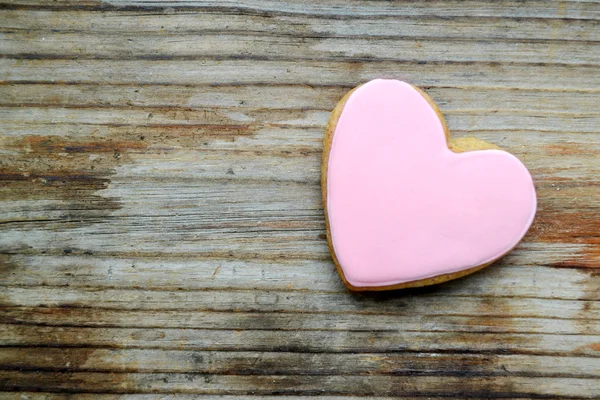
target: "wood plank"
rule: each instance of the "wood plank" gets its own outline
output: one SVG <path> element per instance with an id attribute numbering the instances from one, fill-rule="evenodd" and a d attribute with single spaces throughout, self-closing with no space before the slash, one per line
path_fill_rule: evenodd
<path id="1" fill-rule="evenodd" d="M 163 329 L 80 327 L 51 327 L 24 325 L 2 324 L 0 328 L 0 346 L 37 347 L 89 347 L 189 350 L 230 351 L 271 351 L 332 353 L 343 352 L 359 353 L 412 352 L 446 352 L 495 353 L 578 356 L 599 357 L 598 335 L 579 335 L 516 333 L 463 332 L 392 331 L 365 332 L 359 331 L 224 330 L 180 328 Z"/>
<path id="2" fill-rule="evenodd" d="M 406 353 L 382 354 L 321 353 L 249 352 L 224 352 L 165 350 L 64 348 L 7 348 L 0 348 L 0 369 L 11 369 L 43 371 L 132 372 L 190 373 L 252 375 L 400 375 L 430 375 L 451 376 L 459 373 L 472 376 L 506 376 L 567 377 L 594 378 L 600 366 L 600 358 L 543 356 L 528 355 L 441 353 L 422 354 Z"/>
<path id="3" fill-rule="evenodd" d="M 2 107 L 0 111 L 0 119 L 8 124 L 23 123 L 52 124 L 103 125 L 119 127 L 134 126 L 159 127 L 182 126 L 210 127 L 227 126 L 243 126 L 252 131 L 264 126 L 298 128 L 322 128 L 327 124 L 329 112 L 317 110 L 277 110 L 251 109 L 238 107 L 232 108 L 190 108 L 175 110 L 171 108 L 136 108 L 130 107 L 126 109 L 104 108 L 22 107 Z M 469 110 L 467 111 L 448 111 L 447 115 L 454 128 L 460 131 L 476 131 L 496 130 L 505 132 L 531 130 L 544 130 L 547 126 L 552 132 L 581 133 L 591 133 L 598 141 L 598 136 L 595 128 L 600 121 L 600 113 L 583 114 L 561 113 L 542 111 L 526 113 L 522 111 L 503 111 L 497 110 L 492 113 L 487 110 Z"/>
<path id="4" fill-rule="evenodd" d="M 221 87 L 174 85 L 163 86 L 157 85 L 104 85 L 82 84 L 75 85 L 51 84 L 18 84 L 8 83 L 0 86 L 0 105 L 18 107 L 26 106 L 79 108 L 90 107 L 131 108 L 135 107 L 154 108 L 186 108 L 241 109 L 314 110 L 329 111 L 350 88 L 345 86 L 333 87 L 310 87 L 305 85 L 219 86 Z M 498 88 L 481 89 L 473 88 L 429 87 L 427 91 L 445 115 L 448 120 L 452 121 L 455 112 L 483 111 L 492 112 L 536 113 L 563 114 L 571 113 L 583 116 L 589 114 L 597 114 L 597 109 L 593 105 L 593 100 L 598 96 L 595 92 L 559 91 L 551 91 L 535 89 L 514 90 Z M 550 131 L 550 124 L 543 124 L 544 129 Z M 13 134 L 8 128 L 6 134 Z"/>
<path id="5" fill-rule="evenodd" d="M 279 311 L 275 318 L 264 312 L 254 312 L 172 311 L 130 311 L 74 308 L 64 309 L 50 308 L 38 311 L 25 308 L 14 308 L 0 309 L 0 322 L 15 324 L 43 326 L 85 327 L 170 328 L 170 321 L 181 321 L 178 327 L 183 328 L 201 329 L 317 331 L 349 331 L 382 332 L 400 329 L 408 331 L 443 332 L 533 333 L 554 334 L 576 334 L 600 335 L 600 314 L 597 303 L 584 311 L 580 310 L 572 315 L 565 313 L 557 317 L 550 314 L 550 310 L 539 311 L 525 308 L 524 312 L 507 301 L 502 311 L 491 310 L 487 316 L 481 309 L 464 311 L 455 307 L 461 303 L 450 298 L 451 306 L 445 316 L 441 310 L 436 310 L 436 315 L 415 313 L 404 309 L 394 315 L 378 315 L 362 313 L 340 313 L 339 309 L 328 313 L 316 312 L 289 313 Z M 544 317 L 527 317 L 522 314 L 535 314 L 546 312 Z M 469 299 L 471 303 L 482 299 Z"/>
<path id="6" fill-rule="evenodd" d="M 588 294 L 592 299 L 553 301 L 543 298 L 515 300 L 494 297 L 492 293 L 462 295 L 439 295 L 417 292 L 424 299 L 409 301 L 404 297 L 394 298 L 365 297 L 349 298 L 345 293 L 306 293 L 302 291 L 249 291 L 222 291 L 218 290 L 198 291 L 154 291 L 138 289 L 101 289 L 97 288 L 81 289 L 53 288 L 3 288 L 2 307 L 45 307 L 39 310 L 41 317 L 33 316 L 27 317 L 46 319 L 47 307 L 98 308 L 112 310 L 195 311 L 278 312 L 305 312 L 324 313 L 373 314 L 406 316 L 413 315 L 434 316 L 438 315 L 483 317 L 479 325 L 492 324 L 484 317 L 515 318 L 524 317 L 569 318 L 583 323 L 577 327 L 582 330 L 591 329 L 585 321 L 592 325 L 598 309 L 597 292 Z M 59 315 L 78 314 L 89 315 L 92 311 L 74 311 L 62 310 Z M 507 324 L 505 329 L 514 329 L 506 321 L 496 320 L 498 324 Z M 554 296 L 565 296 L 556 290 Z M 95 317 L 100 318 L 101 312 Z M 503 294 L 510 296 L 510 292 Z"/>
<path id="7" fill-rule="evenodd" d="M 165 11 L 165 8 L 177 10 L 226 12 L 234 14 L 299 15 L 310 15 L 343 19 L 351 19 L 364 16 L 371 17 L 393 17 L 411 15 L 435 15 L 447 17 L 460 17 L 466 15 L 490 17 L 524 18 L 600 19 L 600 13 L 594 2 L 577 0 L 566 1 L 558 6 L 542 1 L 537 1 L 527 6 L 519 1 L 504 1 L 500 4 L 492 0 L 444 1 L 430 1 L 425 4 L 418 2 L 411 2 L 409 7 L 398 7 L 384 3 L 374 3 L 364 0 L 354 2 L 353 7 L 349 8 L 343 0 L 329 0 L 328 2 L 316 3 L 297 0 L 282 3 L 276 0 L 247 0 L 242 3 L 230 0 L 222 1 L 158 1 L 154 0 L 148 1 L 108 1 L 100 5 L 97 1 L 91 0 L 78 1 L 68 0 L 11 0 L 11 8 L 45 8 L 56 10 L 73 8 L 94 10 L 129 9 L 144 11 Z"/>
<path id="8" fill-rule="evenodd" d="M 91 394 L 78 392 L 65 393 L 37 392 L 23 391 L 21 392 L 4 392 L 0 394 L 2 399 L 16 399 L 21 400 L 25 397 L 32 400 L 59 400 L 72 399 L 75 395 L 78 399 L 89 400 L 87 399 L 114 400 L 165 400 L 165 394 L 109 394 L 95 393 Z M 196 400 L 199 398 L 210 400 L 238 400 L 247 399 L 249 396 L 221 395 L 202 395 L 177 393 L 177 398 L 188 400 Z M 361 400 L 365 397 L 325 395 L 316 398 L 327 400 Z M 313 400 L 316 396 L 285 396 L 285 400 Z M 252 400 L 270 400 L 283 397 L 275 395 L 260 396 L 252 395 Z M 433 400 L 457 400 L 460 398 L 452 397 L 433 397 L 429 396 L 428 399 Z M 536 396 L 536 399 L 546 400 L 547 399 L 556 399 L 556 396 Z M 414 396 L 410 397 L 403 397 L 395 396 L 394 400 L 403 400 L 414 399 Z M 373 400 L 389 400 L 389 397 L 368 397 Z M 514 397 L 513 400 L 526 400 L 521 397 Z"/>
<path id="9" fill-rule="evenodd" d="M 118 63 L 108 60 L 28 60 L 0 59 L 0 82 L 48 82 L 129 84 L 194 85 L 253 85 L 260 84 L 328 86 L 347 86 L 352 87 L 369 80 L 382 77 L 404 80 L 423 87 L 463 87 L 529 89 L 597 91 L 600 81 L 595 66 L 588 66 L 532 65 L 490 63 L 435 63 L 419 64 L 415 62 L 403 63 L 386 61 L 380 62 L 353 62 L 335 61 L 331 62 L 301 61 L 232 60 L 214 61 L 123 60 Z"/>
<path id="10" fill-rule="evenodd" d="M 235 259 L 167 259 L 163 252 L 160 260 L 137 258 L 105 258 L 76 255 L 51 257 L 45 256 L 11 256 L 4 264 L 1 284 L 14 286 L 3 291 L 4 299 L 11 304 L 35 305 L 42 304 L 49 305 L 75 301 L 79 304 L 121 304 L 147 308 L 170 305 L 176 309 L 190 307 L 205 308 L 213 302 L 212 296 L 206 299 L 177 290 L 242 290 L 238 301 L 230 294 L 224 298 L 239 307 L 254 296 L 244 290 L 284 291 L 273 297 L 280 306 L 300 310 L 310 303 L 316 311 L 330 303 L 333 307 L 352 307 L 356 310 L 365 309 L 370 301 L 376 310 L 385 305 L 377 303 L 378 297 L 348 296 L 324 252 L 323 260 L 281 259 L 281 257 L 263 261 Z M 533 266 L 537 255 L 530 250 L 522 249 L 523 260 L 529 258 L 529 265 L 513 264 L 519 255 L 517 251 L 503 260 L 502 264 L 488 268 L 469 278 L 437 286 L 430 291 L 422 290 L 434 296 L 426 309 L 435 304 L 435 296 L 475 296 L 599 300 L 600 284 L 594 271 Z M 411 299 L 399 293 L 396 304 L 390 299 L 392 308 L 409 301 L 413 308 L 426 299 Z M 145 307 L 143 303 L 144 293 L 153 289 L 163 290 L 171 293 L 155 293 L 147 300 L 156 300 Z M 305 291 L 316 292 L 314 298 L 305 298 Z M 564 251 L 570 255 L 576 247 L 565 247 Z M 164 301 L 174 295 L 177 301 Z M 329 299 L 328 293 L 340 293 Z M 361 301 L 353 306 L 350 300 Z M 292 294 L 288 290 L 304 291 Z M 132 302 L 139 296 L 139 301 Z"/>
<path id="11" fill-rule="evenodd" d="M 56 33 L 46 32 L 2 33 L 3 52 L 6 56 L 15 58 L 101 59 L 120 60 L 143 59 L 168 59 L 193 60 L 245 58 L 276 61 L 302 60 L 319 61 L 342 60 L 347 61 L 373 61 L 466 62 L 538 63 L 543 58 L 546 64 L 575 65 L 595 65 L 600 59 L 597 51 L 600 47 L 597 42 L 558 42 L 554 41 L 518 42 L 506 42 L 500 39 L 492 40 L 429 39 L 379 38 L 305 38 L 222 33 L 187 34 L 175 37 L 171 35 L 138 33 L 111 35 L 98 35 L 94 33 Z M 23 49 L 22 43 L 26 39 L 30 45 Z"/>
<path id="12" fill-rule="evenodd" d="M 0 393 L 0 398 L 10 400 L 23 400 L 24 398 L 32 400 L 59 400 L 72 399 L 75 395 L 78 399 L 89 400 L 87 399 L 112 400 L 165 400 L 165 394 L 122 394 L 88 393 L 75 392 L 65 393 L 20 391 L 14 392 L 4 392 Z M 179 399 L 189 400 L 191 399 L 196 400 L 199 398 L 210 400 L 240 400 L 249 398 L 245 395 L 238 396 L 232 395 L 205 395 L 177 393 L 176 397 Z M 327 400 L 358 399 L 362 397 L 349 396 L 320 396 L 319 398 Z M 314 400 L 316 396 L 285 396 L 286 400 Z M 253 400 L 270 400 L 282 397 L 277 395 L 257 396 L 252 395 Z M 457 400 L 457 398 L 443 397 L 429 397 L 433 400 Z M 389 397 L 370 397 L 370 399 L 377 400 L 389 400 Z M 397 400 L 406 400 L 415 397 L 393 397 Z M 551 397 L 538 397 L 541 399 L 548 399 Z M 525 400 L 521 399 L 515 398 L 515 400 Z"/>
<path id="13" fill-rule="evenodd" d="M 202 13 L 179 12 L 175 9 L 169 13 L 145 11 L 105 11 L 101 14 L 95 12 L 75 11 L 44 11 L 36 9 L 18 10 L 0 10 L 0 16 L 4 21 L 4 31 L 24 30 L 28 32 L 41 31 L 107 34 L 129 34 L 133 32 L 172 35 L 179 35 L 224 32 L 253 35 L 257 33 L 282 36 L 317 38 L 337 37 L 418 39 L 433 38 L 446 39 L 450 38 L 522 40 L 527 42 L 536 40 L 569 41 L 598 41 L 600 37 L 594 20 L 563 19 L 557 16 L 553 18 L 503 18 L 496 16 L 457 15 L 452 17 L 450 27 L 448 17 L 435 9 L 435 2 L 430 7 L 412 15 L 382 15 L 377 18 L 353 15 L 351 24 L 345 19 L 334 16 L 330 17 L 323 23 L 324 16 L 303 15 L 296 13 L 289 15 L 257 14 L 233 14 L 226 9 Z M 478 10 L 485 6 L 479 1 Z M 409 11 L 415 11 L 414 4 Z"/>
<path id="14" fill-rule="evenodd" d="M 128 393 L 160 393 L 241 394 L 247 393 L 288 395 L 307 394 L 335 394 L 369 396 L 409 395 L 422 396 L 449 395 L 471 389 L 474 395 L 487 396 L 490 392 L 509 396 L 513 394 L 528 396 L 545 395 L 547 396 L 593 398 L 599 394 L 596 383 L 593 379 L 563 378 L 509 377 L 471 377 L 468 381 L 459 377 L 446 377 L 442 382 L 436 377 L 392 376 L 388 377 L 372 376 L 275 376 L 232 376 L 192 374 L 95 373 L 84 372 L 47 374 L 34 372 L 0 371 L 0 384 L 18 390 L 23 387 L 39 390 L 54 391 L 78 391 L 84 386 L 88 392 Z"/>

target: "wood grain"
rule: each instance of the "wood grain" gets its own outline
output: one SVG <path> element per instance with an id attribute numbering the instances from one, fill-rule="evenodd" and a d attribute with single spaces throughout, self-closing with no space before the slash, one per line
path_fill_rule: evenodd
<path id="1" fill-rule="evenodd" d="M 599 398 L 600 391 L 600 113 L 597 106 L 600 89 L 600 4 L 592 1 L 307 1 L 77 1 L 13 0 L 0 3 L 0 385 L 0 398 L 15 399 L 157 399 L 165 396 L 213 399 L 327 398 L 333 400 L 365 398 Z M 355 294 L 347 292 L 334 269 L 326 242 L 319 180 L 323 133 L 332 108 L 350 88 L 376 77 L 404 79 L 427 91 L 442 110 L 454 137 L 474 136 L 501 146 L 521 158 L 533 173 L 539 197 L 539 214 L 524 242 L 500 262 L 469 277 L 433 287 L 380 294 Z"/>

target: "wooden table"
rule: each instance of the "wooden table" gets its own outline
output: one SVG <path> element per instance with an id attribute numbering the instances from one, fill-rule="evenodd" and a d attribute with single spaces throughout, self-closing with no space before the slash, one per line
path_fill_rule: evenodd
<path id="1" fill-rule="evenodd" d="M 157 399 L 166 394 L 230 395 L 229 400 L 274 395 L 349 397 L 600 398 L 600 3 L 584 1 L 285 1 L 54 1 L 4 0 L 1 11 L 0 72 L 1 181 L 0 270 L 0 385 L 7 399 L 68 399 L 70 394 L 150 394 L 143 399 Z M 539 196 L 539 214 L 524 242 L 501 262 L 475 275 L 435 287 L 372 295 L 349 293 L 341 284 L 327 248 L 319 182 L 322 139 L 330 111 L 347 90 L 376 76 L 403 79 L 424 88 L 439 104 L 455 136 L 473 136 L 495 143 L 519 156 L 533 172 Z"/>

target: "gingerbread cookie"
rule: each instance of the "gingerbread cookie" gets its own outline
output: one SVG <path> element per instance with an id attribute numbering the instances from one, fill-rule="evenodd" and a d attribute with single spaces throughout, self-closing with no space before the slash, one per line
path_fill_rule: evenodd
<path id="1" fill-rule="evenodd" d="M 436 284 L 467 275 L 496 261 L 516 246 L 530 227 L 536 213 L 536 193 L 530 173 L 517 158 L 493 145 L 474 138 L 450 139 L 445 120 L 434 103 L 425 93 L 405 82 L 377 79 L 355 88 L 342 99 L 332 113 L 325 136 L 322 170 L 322 186 L 329 244 L 335 264 L 345 284 L 352 290 L 388 290 Z"/>

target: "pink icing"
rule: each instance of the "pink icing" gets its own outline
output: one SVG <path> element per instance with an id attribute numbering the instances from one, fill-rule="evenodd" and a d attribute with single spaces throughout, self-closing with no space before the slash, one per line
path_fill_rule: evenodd
<path id="1" fill-rule="evenodd" d="M 388 286 L 468 269 L 493 261 L 510 251 L 522 238 L 532 223 L 536 210 L 536 195 L 532 179 L 526 167 L 514 156 L 503 151 L 491 150 L 454 153 L 448 149 L 444 129 L 434 109 L 417 90 L 405 82 L 378 79 L 359 87 L 348 99 L 336 127 L 328 163 L 327 202 L 332 244 L 340 265 L 348 282 L 355 287 Z"/>

